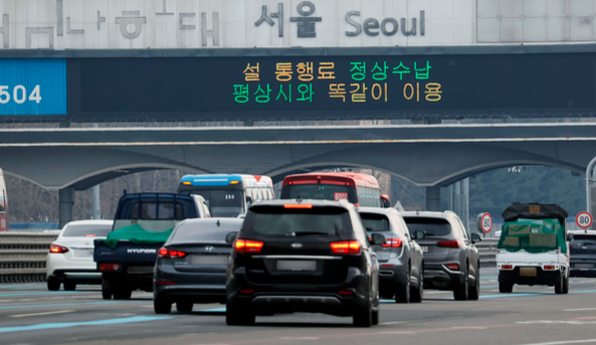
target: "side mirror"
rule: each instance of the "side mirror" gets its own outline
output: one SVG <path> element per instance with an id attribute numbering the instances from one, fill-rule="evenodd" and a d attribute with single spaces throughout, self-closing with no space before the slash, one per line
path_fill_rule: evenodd
<path id="1" fill-rule="evenodd" d="M 480 242 L 483 239 L 476 233 L 472 233 L 471 235 L 471 239 L 472 243 Z"/>
<path id="2" fill-rule="evenodd" d="M 574 239 L 574 234 L 572 233 L 568 233 L 567 236 L 567 241 L 573 241 Z"/>
<path id="3" fill-rule="evenodd" d="M 252 197 L 248 196 L 246 196 L 246 200 L 247 206 L 252 204 L 253 202 L 253 201 Z"/>
<path id="4" fill-rule="evenodd" d="M 415 230 L 413 234 L 413 239 L 416 240 L 424 239 L 426 237 L 426 233 L 422 230 Z"/>
<path id="5" fill-rule="evenodd" d="M 225 242 L 231 244 L 234 242 L 238 234 L 238 232 L 231 232 L 227 234 L 225 238 Z"/>
<path id="6" fill-rule="evenodd" d="M 372 241 L 370 241 L 370 244 L 373 245 L 382 245 L 387 243 L 387 239 L 385 235 L 380 233 L 373 233 L 372 236 Z"/>

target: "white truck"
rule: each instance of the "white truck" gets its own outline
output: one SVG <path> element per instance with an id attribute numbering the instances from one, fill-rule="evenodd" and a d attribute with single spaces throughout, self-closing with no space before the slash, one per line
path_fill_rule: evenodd
<path id="1" fill-rule="evenodd" d="M 523 203 L 514 203 L 506 209 L 503 215 L 505 222 L 503 226 L 496 256 L 497 266 L 499 270 L 499 292 L 504 293 L 511 293 L 514 284 L 523 285 L 543 285 L 554 286 L 555 294 L 567 294 L 569 289 L 569 277 L 570 273 L 568 236 L 565 227 L 565 220 L 568 214 L 563 208 L 553 204 Z"/>

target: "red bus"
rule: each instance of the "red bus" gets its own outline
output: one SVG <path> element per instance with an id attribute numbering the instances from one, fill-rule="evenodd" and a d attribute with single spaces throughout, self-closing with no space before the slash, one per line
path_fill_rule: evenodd
<path id="1" fill-rule="evenodd" d="M 2 169 L 0 169 L 0 231 L 8 231 L 9 229 L 8 208 L 7 199 L 6 186 L 3 174 Z"/>
<path id="2" fill-rule="evenodd" d="M 336 172 L 332 173 L 314 173 L 290 175 L 285 177 L 282 184 L 281 199 L 294 199 L 299 197 L 303 199 L 343 200 L 347 200 L 357 206 L 381 207 L 382 201 L 380 185 L 375 177 L 367 174 L 344 172 Z"/>

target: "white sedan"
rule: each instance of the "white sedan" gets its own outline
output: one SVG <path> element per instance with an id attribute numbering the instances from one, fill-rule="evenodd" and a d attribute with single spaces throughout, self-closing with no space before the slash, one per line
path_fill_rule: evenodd
<path id="1" fill-rule="evenodd" d="M 94 239 L 104 239 L 112 229 L 113 220 L 85 220 L 83 221 L 73 221 L 66 224 L 57 238 L 51 245 L 46 261 L 47 273 L 47 284 L 48 290 L 53 291 L 59 290 L 62 283 L 64 284 L 64 290 L 75 290 L 77 284 L 101 284 L 101 274 L 97 269 L 96 264 L 93 259 L 94 243 Z"/>

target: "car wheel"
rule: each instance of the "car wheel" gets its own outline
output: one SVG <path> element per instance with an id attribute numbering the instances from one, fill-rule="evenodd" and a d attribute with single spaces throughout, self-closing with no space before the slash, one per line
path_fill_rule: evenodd
<path id="1" fill-rule="evenodd" d="M 569 290 L 569 276 L 567 276 L 564 278 L 563 285 L 563 289 L 562 293 L 564 294 L 568 294 Z"/>
<path id="2" fill-rule="evenodd" d="M 479 267 L 480 267 L 478 264 L 477 272 L 475 276 L 475 282 L 473 286 L 470 286 L 468 293 L 468 299 L 471 300 L 477 300 L 479 299 L 480 287 L 480 280 Z"/>
<path id="3" fill-rule="evenodd" d="M 464 280 L 463 285 L 461 282 L 457 284 L 454 290 L 454 299 L 457 300 L 463 301 L 468 299 L 469 282 L 468 281 L 468 271 L 466 266 L 466 270 L 463 272 Z"/>
<path id="4" fill-rule="evenodd" d="M 242 308 L 238 308 L 238 307 L 231 304 L 227 304 L 226 309 L 226 325 L 250 325 L 254 324 L 255 320 L 255 315 Z"/>
<path id="5" fill-rule="evenodd" d="M 176 302 L 176 307 L 178 312 L 190 313 L 193 309 L 193 303 L 187 302 Z"/>
<path id="6" fill-rule="evenodd" d="M 60 288 L 61 282 L 56 277 L 52 276 L 51 276 L 47 278 L 47 287 L 49 291 L 58 291 Z"/>
<path id="7" fill-rule="evenodd" d="M 563 292 L 563 287 L 564 281 L 563 272 L 559 271 L 557 275 L 555 277 L 555 282 L 554 286 L 555 294 L 562 294 Z"/>
<path id="8" fill-rule="evenodd" d="M 372 311 L 371 320 L 371 324 L 373 325 L 377 325 L 379 324 L 380 308 L 376 308 L 378 309 Z"/>
<path id="9" fill-rule="evenodd" d="M 411 281 L 410 272 L 409 268 L 406 272 L 406 280 L 404 284 L 402 285 L 398 285 L 395 295 L 395 299 L 396 303 L 409 303 L 410 299 Z"/>
<path id="10" fill-rule="evenodd" d="M 128 289 L 118 289 L 114 291 L 114 299 L 117 300 L 126 300 L 130 299 L 132 294 L 132 290 Z"/>
<path id="11" fill-rule="evenodd" d="M 76 283 L 72 283 L 72 282 L 65 281 L 63 284 L 64 286 L 64 290 L 68 291 L 72 291 L 76 290 Z"/>
<path id="12" fill-rule="evenodd" d="M 509 282 L 505 281 L 499 281 L 499 292 L 502 293 L 511 293 L 513 288 L 513 284 Z"/>
<path id="13" fill-rule="evenodd" d="M 171 313 L 172 303 L 159 297 L 154 300 L 154 310 L 156 314 L 167 314 Z"/>
<path id="14" fill-rule="evenodd" d="M 112 290 L 108 289 L 102 289 L 102 298 L 105 300 L 110 300 L 112 298 L 113 292 Z"/>
<path id="15" fill-rule="evenodd" d="M 424 275 L 422 267 L 421 266 L 418 281 L 418 286 L 416 287 L 412 287 L 411 289 L 410 302 L 418 303 L 422 302 L 423 298 L 424 284 Z"/>

